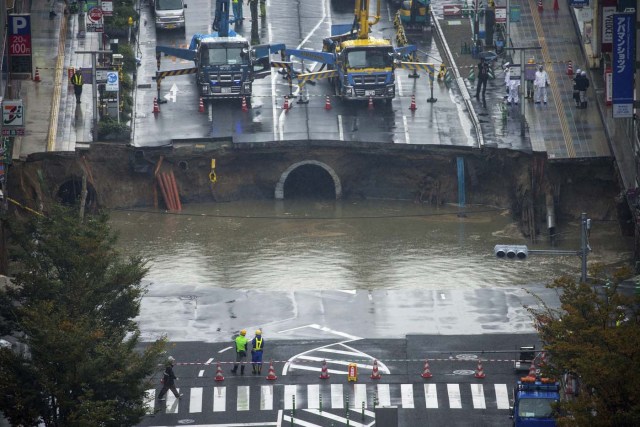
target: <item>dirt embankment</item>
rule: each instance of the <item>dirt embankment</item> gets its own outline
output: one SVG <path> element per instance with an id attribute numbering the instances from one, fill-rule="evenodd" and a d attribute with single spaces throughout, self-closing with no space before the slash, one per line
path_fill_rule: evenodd
<path id="1" fill-rule="evenodd" d="M 557 218 L 575 218 L 587 211 L 592 219 L 621 219 L 624 215 L 616 201 L 619 190 L 612 161 L 604 159 L 565 163 L 548 162 L 544 156 L 511 151 L 489 149 L 477 150 L 431 147 L 363 144 L 346 148 L 340 144 L 300 142 L 274 145 L 238 146 L 228 143 L 185 144 L 175 147 L 144 149 L 108 144 L 94 144 L 90 150 L 74 153 L 48 153 L 35 155 L 13 165 L 10 178 L 10 196 L 24 205 L 39 210 L 56 200 L 71 201 L 80 194 L 83 174 L 87 179 L 88 203 L 97 207 L 166 207 L 157 182 L 158 173 L 173 171 L 182 204 L 245 199 L 267 199 L 276 197 L 279 182 L 286 198 L 286 180 L 295 179 L 294 169 L 316 167 L 325 171 L 342 198 L 394 198 L 434 204 L 457 203 L 459 190 L 463 188 L 466 204 L 482 204 L 510 208 L 515 218 L 521 221 L 523 233 L 528 236 L 546 227 L 546 212 L 548 201 L 553 200 Z M 460 164 L 464 165 L 464 186 L 459 186 Z M 215 159 L 215 183 L 211 183 L 212 159 Z"/>

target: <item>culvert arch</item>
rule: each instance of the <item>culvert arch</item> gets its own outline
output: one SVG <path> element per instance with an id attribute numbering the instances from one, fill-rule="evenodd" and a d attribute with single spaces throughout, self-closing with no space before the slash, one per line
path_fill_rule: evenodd
<path id="1" fill-rule="evenodd" d="M 293 164 L 286 169 L 281 175 L 275 187 L 275 200 L 283 200 L 287 194 L 292 192 L 292 187 L 291 180 L 302 180 L 314 178 L 319 178 L 313 182 L 307 182 L 310 191 L 316 191 L 316 193 L 327 194 L 329 189 L 327 187 L 329 182 L 333 184 L 333 197 L 337 200 L 342 198 L 342 189 L 341 180 L 333 168 L 322 162 L 315 160 L 305 160 Z M 289 184 L 286 183 L 289 179 Z"/>

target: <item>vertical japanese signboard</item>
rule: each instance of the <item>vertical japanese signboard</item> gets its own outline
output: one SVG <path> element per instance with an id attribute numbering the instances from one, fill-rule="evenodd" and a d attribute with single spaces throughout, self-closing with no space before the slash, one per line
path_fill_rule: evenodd
<path id="1" fill-rule="evenodd" d="M 629 13 L 617 13 L 613 15 L 613 45 L 612 76 L 613 108 L 612 112 L 614 118 L 629 118 L 633 116 L 634 80 L 635 50 L 635 14 Z"/>
<path id="2" fill-rule="evenodd" d="M 9 71 L 12 73 L 25 73 L 30 75 L 32 72 L 32 52 L 31 39 L 30 18 L 30 14 L 8 14 L 8 39 Z"/>
<path id="3" fill-rule="evenodd" d="M 601 48 L 602 52 L 611 52 L 612 48 L 613 34 L 613 15 L 616 11 L 616 6 L 606 6 L 602 8 L 602 43 Z"/>

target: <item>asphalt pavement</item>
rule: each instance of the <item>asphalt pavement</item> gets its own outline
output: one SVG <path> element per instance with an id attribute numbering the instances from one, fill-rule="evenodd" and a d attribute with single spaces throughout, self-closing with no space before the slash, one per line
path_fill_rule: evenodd
<path id="1" fill-rule="evenodd" d="M 501 334 L 479 336 L 445 336 L 411 335 L 399 340 L 328 340 L 272 341 L 265 335 L 264 365 L 261 375 L 252 375 L 248 365 L 244 375 L 230 373 L 235 353 L 230 343 L 207 344 L 188 342 L 174 344 L 169 353 L 176 358 L 177 387 L 184 396 L 176 400 L 170 392 L 166 401 L 156 400 L 159 387 L 148 390 L 148 415 L 140 426 L 196 425 L 203 426 L 281 426 L 292 425 L 314 427 L 345 424 L 348 417 L 352 426 L 372 426 L 376 407 L 397 408 L 399 426 L 510 426 L 509 407 L 513 385 L 523 373 L 514 371 L 514 362 L 518 356 L 517 347 L 524 345 L 540 346 L 534 334 Z M 348 381 L 348 366 L 356 364 L 356 381 Z M 321 374 L 325 361 L 326 375 Z M 378 367 L 377 374 L 374 379 L 374 366 Z M 159 374 L 151 380 L 159 382 Z"/>

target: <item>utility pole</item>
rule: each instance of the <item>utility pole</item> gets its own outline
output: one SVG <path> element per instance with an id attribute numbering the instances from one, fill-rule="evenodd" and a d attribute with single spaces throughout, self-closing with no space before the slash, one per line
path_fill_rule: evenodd
<path id="1" fill-rule="evenodd" d="M 112 50 L 96 50 L 92 51 L 76 51 L 75 54 L 90 54 L 92 59 L 91 58 L 92 68 L 92 85 L 93 107 L 92 132 L 92 141 L 95 142 L 97 141 L 98 131 L 98 96 L 97 85 L 96 64 L 97 60 L 96 56 L 100 54 L 112 54 Z"/>

